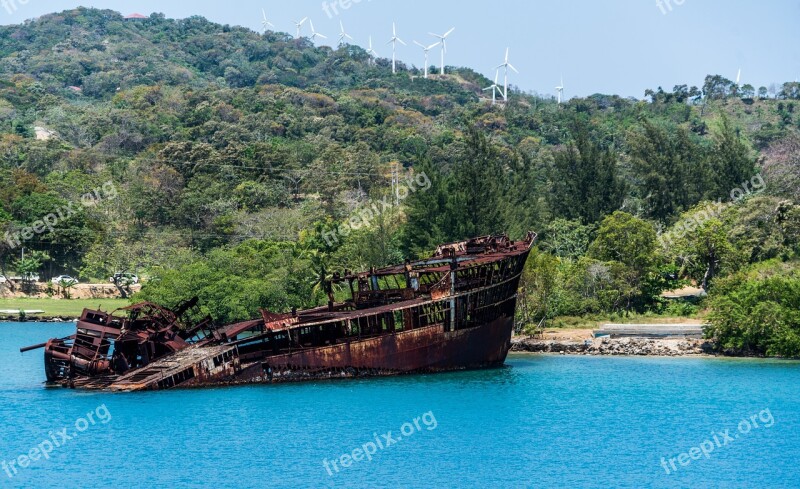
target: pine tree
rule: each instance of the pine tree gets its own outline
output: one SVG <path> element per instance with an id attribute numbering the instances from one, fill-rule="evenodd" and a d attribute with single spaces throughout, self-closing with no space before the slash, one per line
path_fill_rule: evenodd
<path id="1" fill-rule="evenodd" d="M 504 168 L 500 161 L 499 153 L 486 138 L 484 134 L 473 128 L 469 128 L 467 134 L 467 146 L 463 159 L 454 166 L 452 174 L 449 180 L 448 219 L 445 225 L 446 233 L 450 239 L 463 239 L 505 231 L 502 219 L 504 202 L 502 197 L 505 186 Z"/>
<path id="2" fill-rule="evenodd" d="M 569 220 L 578 219 L 587 224 L 597 222 L 607 215 L 620 208 L 624 198 L 624 184 L 618 174 L 616 156 L 612 151 L 591 140 L 585 123 L 575 122 L 572 132 L 572 141 L 565 150 L 557 152 L 554 156 L 553 173 L 551 179 L 550 205 L 555 216 L 565 218 Z"/>
<path id="3" fill-rule="evenodd" d="M 426 176 L 430 183 L 429 189 L 420 188 L 405 200 L 407 221 L 402 233 L 402 245 L 404 254 L 409 258 L 423 256 L 435 249 L 437 245 L 447 241 L 446 228 L 446 221 L 448 217 L 447 194 L 447 181 L 438 168 L 429 158 L 423 157 L 415 166 L 415 173 Z"/>

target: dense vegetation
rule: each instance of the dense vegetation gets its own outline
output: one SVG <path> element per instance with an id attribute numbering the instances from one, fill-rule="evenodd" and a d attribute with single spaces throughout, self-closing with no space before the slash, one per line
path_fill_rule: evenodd
<path id="1" fill-rule="evenodd" d="M 402 65 L 394 77 L 383 59 L 373 65 L 361 47 L 318 48 L 284 34 L 214 24 L 198 17 L 175 21 L 156 14 L 145 20 L 127 21 L 113 11 L 76 9 L 0 29 L 0 183 L 0 266 L 3 274 L 36 270 L 46 277 L 67 273 L 101 281 L 117 271 L 134 271 L 150 279 L 139 297 L 170 305 L 193 293 L 201 297 L 204 310 L 222 323 L 252 317 L 260 307 L 279 310 L 316 304 L 324 298 L 319 283 L 336 269 L 363 269 L 429 253 L 438 243 L 495 232 L 508 232 L 517 238 L 530 229 L 540 231 L 541 245 L 529 263 L 525 282 L 526 320 L 535 323 L 543 317 L 616 312 L 691 312 L 691 307 L 665 303 L 660 292 L 692 281 L 708 290 L 716 307 L 713 322 L 724 345 L 772 354 L 800 354 L 793 290 L 782 283 L 798 279 L 790 271 L 776 279 L 746 275 L 751 288 L 739 289 L 734 278 L 754 267 L 795 270 L 800 224 L 800 83 L 755 88 L 710 75 L 701 87 L 648 90 L 644 101 L 599 94 L 558 105 L 552 98 L 515 92 L 507 106 L 490 106 L 480 90 L 492 82 L 471 70 L 453 68 L 446 77 L 420 78 L 418 69 Z M 785 308 L 766 341 L 752 341 L 752 324 L 732 319 L 766 297 Z M 27 253 L 25 261 L 12 237 L 73 203 L 78 211 L 22 241 Z M 82 196 L 112 184 L 114 192 L 83 206 Z M 395 172 L 399 177 L 400 197 L 390 191 Z"/>

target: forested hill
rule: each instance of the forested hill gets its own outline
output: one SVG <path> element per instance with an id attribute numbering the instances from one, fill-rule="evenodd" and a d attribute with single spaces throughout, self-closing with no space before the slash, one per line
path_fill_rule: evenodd
<path id="1" fill-rule="evenodd" d="M 215 24 L 197 16 L 175 21 L 158 14 L 137 21 L 108 10 L 76 9 L 0 28 L 0 237 L 0 265 L 4 274 L 34 269 L 45 277 L 72 272 L 87 280 L 105 279 L 116 271 L 134 271 L 151 279 L 143 295 L 169 304 L 196 293 L 220 321 L 249 317 L 261 307 L 278 310 L 315 303 L 323 296 L 319 279 L 340 268 L 361 269 L 428 252 L 438 243 L 502 230 L 518 236 L 530 229 L 541 231 L 543 256 L 555 259 L 563 290 L 546 296 L 547 315 L 653 308 L 658 291 L 677 278 L 705 284 L 768 259 L 792 260 L 796 244 L 792 229 L 799 190 L 800 83 L 753 87 L 710 74 L 702 83 L 676 86 L 670 90 L 643 86 L 644 101 L 600 94 L 558 103 L 551 97 L 511 91 L 508 104 L 492 105 L 483 89 L 493 82 L 467 68 L 449 68 L 447 76 L 422 79 L 419 69 L 401 64 L 396 76 L 385 58 L 373 63 L 362 47 L 316 48 L 306 39 Z M 703 211 L 703 202 L 721 202 L 725 210 L 702 222 L 719 242 L 707 250 L 685 227 L 686 216 Z M 106 197 L 26 236 L 43 219 L 100 188 L 114 189 Z M 642 241 L 631 251 L 606 241 L 622 232 L 642 231 Z M 389 196 L 395 171 L 404 198 Z M 378 202 L 390 202 L 378 213 L 364 214 Z M 569 283 L 569 278 L 589 276 L 592 282 Z M 344 226 L 358 215 L 366 225 Z"/>
<path id="2" fill-rule="evenodd" d="M 3 58 L 1 70 L 6 74 L 27 73 L 50 88 L 81 87 L 85 96 L 100 98 L 113 96 L 118 88 L 127 89 L 141 85 L 163 85 L 197 89 L 212 87 L 240 88 L 266 84 L 278 84 L 301 88 L 318 87 L 345 89 L 368 85 L 372 87 L 406 85 L 384 69 L 390 65 L 386 59 L 379 60 L 375 69 L 368 69 L 369 57 L 364 49 L 351 45 L 335 51 L 328 47 L 315 48 L 307 38 L 297 40 L 285 33 L 269 32 L 263 35 L 242 27 L 215 24 L 201 17 L 180 20 L 166 19 L 162 14 L 154 14 L 148 19 L 127 20 L 119 13 L 108 10 L 81 9 L 47 15 L 21 25 L 0 27 L 0 54 Z M 459 84 L 445 83 L 421 87 L 419 93 L 450 93 L 458 90 Z M 471 81 L 486 81 L 468 70 L 461 70 L 459 74 Z M 463 94 L 452 94 L 463 102 Z M 400 62 L 401 71 L 407 68 Z"/>

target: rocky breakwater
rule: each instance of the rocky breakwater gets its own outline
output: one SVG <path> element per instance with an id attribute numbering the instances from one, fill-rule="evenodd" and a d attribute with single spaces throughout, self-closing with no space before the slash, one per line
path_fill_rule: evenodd
<path id="1" fill-rule="evenodd" d="M 706 355 L 713 354 L 713 346 L 707 340 L 697 339 L 682 339 L 612 338 L 605 337 L 582 341 L 539 339 L 523 337 L 512 338 L 512 352 L 590 355 L 629 356 L 677 356 Z"/>

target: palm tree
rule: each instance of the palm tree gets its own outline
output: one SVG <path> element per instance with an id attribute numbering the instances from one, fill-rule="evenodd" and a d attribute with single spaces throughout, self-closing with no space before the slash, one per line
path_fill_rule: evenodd
<path id="1" fill-rule="evenodd" d="M 75 280 L 68 280 L 62 279 L 57 284 L 61 290 L 61 295 L 66 299 L 71 299 L 71 295 L 70 291 L 76 284 Z"/>

